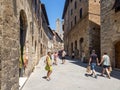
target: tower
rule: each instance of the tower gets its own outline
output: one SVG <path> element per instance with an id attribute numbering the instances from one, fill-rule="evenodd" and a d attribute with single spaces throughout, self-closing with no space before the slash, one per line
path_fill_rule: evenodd
<path id="1" fill-rule="evenodd" d="M 63 38 L 63 33 L 61 27 L 62 27 L 61 22 L 59 18 L 57 18 L 56 23 L 56 31 L 61 38 L 62 40 Z"/>
<path id="2" fill-rule="evenodd" d="M 58 34 L 59 36 L 60 33 L 60 29 L 61 31 L 60 27 L 61 25 L 60 20 L 61 19 L 57 18 L 56 23 L 56 31 Z"/>

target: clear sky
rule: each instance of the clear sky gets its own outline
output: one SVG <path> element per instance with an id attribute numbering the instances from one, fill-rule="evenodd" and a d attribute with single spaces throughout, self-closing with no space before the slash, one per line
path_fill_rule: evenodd
<path id="1" fill-rule="evenodd" d="M 46 9 L 49 21 L 51 29 L 54 29 L 55 31 L 56 27 L 56 19 L 59 18 L 60 18 L 61 21 L 64 5 L 65 1 L 66 0 L 41 0 L 41 2 L 45 4 Z"/>

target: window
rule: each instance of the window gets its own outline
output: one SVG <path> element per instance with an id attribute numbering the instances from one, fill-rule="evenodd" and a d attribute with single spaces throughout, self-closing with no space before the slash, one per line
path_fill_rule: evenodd
<path id="1" fill-rule="evenodd" d="M 14 13 L 15 17 L 17 14 L 17 5 L 16 0 L 13 0 L 13 1 Z"/>
<path id="2" fill-rule="evenodd" d="M 73 43 L 71 43 L 71 52 L 73 52 Z"/>
<path id="3" fill-rule="evenodd" d="M 75 49 L 77 49 L 77 39 L 75 42 Z"/>
<path id="4" fill-rule="evenodd" d="M 42 47 L 43 49 L 42 45 L 42 43 L 40 47 L 41 47 L 40 53 L 41 52 L 42 55 Z"/>
<path id="5" fill-rule="evenodd" d="M 76 15 L 74 19 L 75 23 L 76 25 Z"/>
<path id="6" fill-rule="evenodd" d="M 71 16 L 73 13 L 73 9 L 71 9 Z"/>
<path id="7" fill-rule="evenodd" d="M 115 8 L 115 12 L 116 12 L 120 11 L 120 0 L 115 0 L 115 2 L 113 8 L 114 10 Z"/>
<path id="8" fill-rule="evenodd" d="M 74 6 L 75 10 L 77 7 L 77 2 L 75 1 Z"/>
<path id="9" fill-rule="evenodd" d="M 35 42 L 35 51 L 36 53 L 37 44 L 36 39 Z"/>
<path id="10" fill-rule="evenodd" d="M 73 22 L 71 20 L 71 29 L 72 27 Z"/>
<path id="11" fill-rule="evenodd" d="M 80 20 L 82 17 L 82 7 L 80 10 Z"/>
<path id="12" fill-rule="evenodd" d="M 35 13 L 37 13 L 37 0 L 34 1 L 35 5 Z"/>
<path id="13" fill-rule="evenodd" d="M 84 39 L 82 38 L 80 38 L 80 43 L 83 43 Z"/>

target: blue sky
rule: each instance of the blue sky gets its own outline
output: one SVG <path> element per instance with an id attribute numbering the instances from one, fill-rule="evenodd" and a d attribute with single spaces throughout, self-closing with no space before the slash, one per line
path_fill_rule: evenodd
<path id="1" fill-rule="evenodd" d="M 66 0 L 41 0 L 41 2 L 45 4 L 46 9 L 49 21 L 51 29 L 54 29 L 55 31 L 56 27 L 56 19 L 59 18 L 60 18 L 61 21 L 64 5 L 65 1 Z"/>

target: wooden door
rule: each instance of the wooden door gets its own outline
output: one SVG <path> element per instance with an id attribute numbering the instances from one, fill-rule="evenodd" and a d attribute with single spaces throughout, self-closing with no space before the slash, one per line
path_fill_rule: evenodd
<path id="1" fill-rule="evenodd" d="M 119 69 L 120 69 L 120 40 L 115 46 L 115 67 Z"/>

